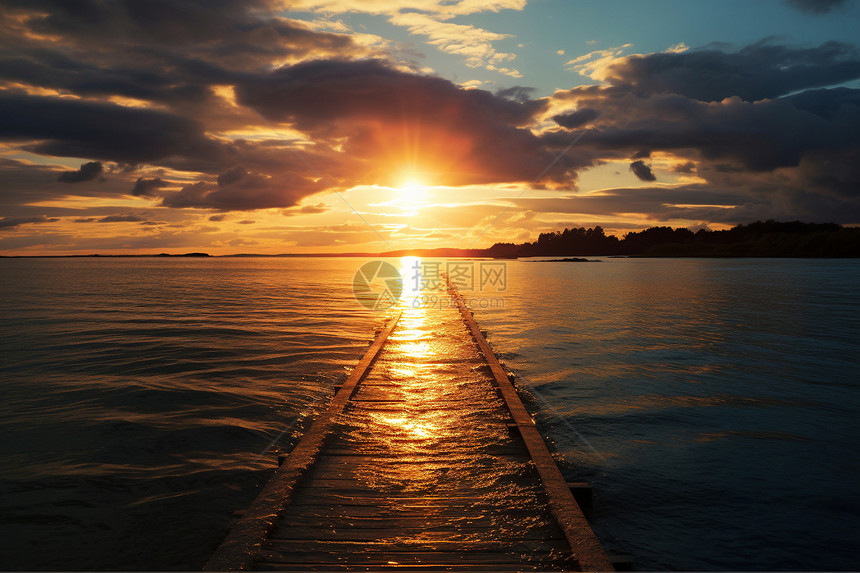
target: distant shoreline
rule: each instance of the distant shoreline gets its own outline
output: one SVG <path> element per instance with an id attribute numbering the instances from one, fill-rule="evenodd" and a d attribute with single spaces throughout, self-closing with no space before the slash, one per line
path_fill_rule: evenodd
<path id="1" fill-rule="evenodd" d="M 284 258 L 355 257 L 391 257 L 414 256 L 429 258 L 467 258 L 512 259 L 538 257 L 589 257 L 684 258 L 801 258 L 827 259 L 860 257 L 860 228 L 843 226 L 831 223 L 817 223 L 758 221 L 747 225 L 738 225 L 726 231 L 711 231 L 702 229 L 694 233 L 686 228 L 655 227 L 625 234 L 622 239 L 604 233 L 603 228 L 574 228 L 540 234 L 538 240 L 521 244 L 499 243 L 484 249 L 441 248 L 421 249 L 408 249 L 380 252 L 252 254 L 248 253 L 213 255 L 204 252 L 143 254 L 21 255 L 0 255 L 0 258 L 153 258 L 158 257 L 213 258 L 278 257 Z"/>
<path id="2" fill-rule="evenodd" d="M 128 258 L 195 258 L 210 259 L 233 258 L 396 258 L 404 256 L 415 256 L 425 258 L 448 258 L 492 260 L 520 260 L 530 262 L 603 262 L 598 260 L 575 257 L 557 258 L 542 260 L 532 260 L 553 255 L 533 255 L 518 257 L 495 257 L 484 255 L 472 255 L 464 254 L 442 255 L 412 251 L 406 254 L 374 253 L 316 253 L 294 254 L 232 254 L 222 255 L 200 254 L 173 254 L 169 255 L 153 254 L 97 254 L 75 255 L 0 255 L 0 259 L 47 259 L 86 258 L 105 259 Z M 591 257 L 599 257 L 613 259 L 784 259 L 831 260 L 860 258 L 860 255 L 805 256 L 793 255 L 700 255 L 587 255 Z"/>

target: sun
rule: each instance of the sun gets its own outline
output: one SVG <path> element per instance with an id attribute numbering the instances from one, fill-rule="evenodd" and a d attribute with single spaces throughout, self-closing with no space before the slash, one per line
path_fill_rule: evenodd
<path id="1" fill-rule="evenodd" d="M 399 186 L 400 193 L 403 200 L 410 202 L 418 201 L 424 197 L 426 186 L 416 180 L 407 180 Z"/>

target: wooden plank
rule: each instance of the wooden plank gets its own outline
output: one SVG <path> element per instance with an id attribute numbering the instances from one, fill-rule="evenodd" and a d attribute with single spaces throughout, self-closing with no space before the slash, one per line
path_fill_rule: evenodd
<path id="1" fill-rule="evenodd" d="M 495 506 L 488 505 L 483 507 L 439 505 L 381 507 L 377 505 L 335 505 L 325 504 L 291 504 L 283 513 L 283 518 L 285 522 L 293 518 L 300 517 L 311 519 L 316 518 L 352 520 L 361 519 L 388 518 L 394 517 L 401 518 L 419 518 L 470 519 L 491 516 Z M 548 509 L 537 513 L 531 509 L 515 509 L 508 509 L 502 514 L 505 519 L 523 522 L 551 515 Z"/>
<path id="2" fill-rule="evenodd" d="M 332 521 L 333 515 L 317 516 L 304 513 L 296 516 L 284 515 L 273 535 L 282 533 L 288 528 L 305 528 L 309 529 L 332 528 L 389 529 L 393 527 L 402 527 L 407 530 L 421 529 L 432 530 L 447 529 L 462 530 L 468 527 L 477 530 L 510 527 L 518 522 L 513 519 L 504 519 L 508 513 L 499 516 L 485 513 L 469 516 L 463 516 L 458 514 L 438 515 L 406 515 L 384 514 L 360 517 L 345 517 L 337 514 L 337 523 Z M 530 525 L 528 533 L 560 530 L 554 522 L 546 522 L 542 524 L 534 523 Z"/>
<path id="3" fill-rule="evenodd" d="M 582 569 L 589 571 L 614 571 L 614 568 L 567 486 L 566 482 L 533 421 L 474 319 L 463 298 L 452 283 L 448 280 L 449 290 L 457 305 L 463 319 L 490 367 L 494 379 L 540 475 L 541 480 L 549 497 L 550 508 L 561 526 Z"/>
<path id="4" fill-rule="evenodd" d="M 352 489 L 326 488 L 322 487 L 303 491 L 297 495 L 302 495 L 302 503 L 313 503 L 327 500 L 331 503 L 355 503 L 365 499 L 367 503 L 383 503 L 390 507 L 399 504 L 437 503 L 442 504 L 479 504 L 496 507 L 501 499 L 507 500 L 506 506 L 521 503 L 533 503 L 539 500 L 536 496 L 518 495 L 502 496 L 491 491 L 483 495 L 476 494 L 470 497 L 443 492 L 425 491 L 408 492 L 404 491 L 381 491 L 365 489 Z"/>
<path id="5" fill-rule="evenodd" d="M 418 573 L 422 571 L 560 571 L 555 567 L 542 568 L 544 567 L 531 568 L 520 563 L 505 564 L 495 563 L 484 565 L 477 565 L 453 563 L 416 564 L 406 565 L 393 564 L 377 565 L 367 569 L 362 569 L 350 564 L 339 565 L 331 564 L 309 564 L 289 562 L 266 562 L 257 564 L 255 568 L 259 571 L 381 571 L 396 571 L 400 573 Z"/>
<path id="6" fill-rule="evenodd" d="M 500 552 L 510 553 L 533 552 L 539 553 L 562 552 L 569 553 L 568 546 L 564 539 L 557 540 L 508 542 L 504 541 L 477 541 L 470 543 L 459 541 L 433 541 L 420 544 L 421 549 L 417 549 L 418 543 L 385 541 L 349 540 L 275 540 L 267 541 L 260 554 L 261 560 L 266 559 L 278 560 L 292 554 L 317 551 L 324 551 L 343 554 L 373 554 L 422 551 L 455 552 Z"/>
<path id="7" fill-rule="evenodd" d="M 445 468 L 460 469 L 466 466 L 473 467 L 477 463 L 498 464 L 496 463 L 512 464 L 529 462 L 531 458 L 526 453 L 495 455 L 487 455 L 467 460 L 454 460 L 442 458 L 436 456 L 412 457 L 405 459 L 393 456 L 383 461 L 380 456 L 357 453 L 353 455 L 332 455 L 329 451 L 322 454 L 314 465 L 314 471 L 344 470 L 356 472 L 365 470 L 369 467 L 382 467 L 394 469 L 412 467 L 419 465 L 429 468 Z"/>
<path id="8" fill-rule="evenodd" d="M 307 433 L 303 435 L 286 460 L 281 465 L 245 514 L 233 527 L 225 540 L 221 543 L 205 566 L 203 570 L 220 571 L 249 569 L 253 563 L 253 551 L 265 538 L 276 522 L 278 511 L 288 503 L 300 479 L 318 456 L 325 438 L 337 417 L 341 415 L 356 387 L 368 371 L 388 337 L 397 325 L 401 314 L 397 314 L 375 339 L 323 413 L 314 420 Z"/>
<path id="9" fill-rule="evenodd" d="M 324 455 L 319 458 L 322 462 L 329 457 L 344 458 L 344 463 L 349 463 L 346 458 L 356 458 L 355 463 L 364 463 L 370 465 L 385 465 L 385 467 L 392 467 L 398 464 L 425 463 L 431 460 L 470 454 L 468 458 L 460 457 L 456 463 L 473 460 L 478 461 L 497 459 L 501 460 L 517 458 L 531 462 L 531 458 L 523 448 L 510 446 L 506 448 L 499 448 L 503 453 L 487 452 L 476 452 L 471 448 L 461 448 L 454 450 L 441 449 L 424 452 L 416 452 L 396 453 L 387 448 L 385 452 L 371 452 L 351 450 L 326 448 Z"/>
<path id="10" fill-rule="evenodd" d="M 352 476 L 335 477 L 330 471 L 327 475 L 317 475 L 305 478 L 302 482 L 302 487 L 311 490 L 321 489 L 336 490 L 353 493 L 354 492 L 387 495 L 445 495 L 454 493 L 452 487 L 469 484 L 462 481 L 448 479 L 444 481 L 427 481 L 418 489 L 414 483 L 407 481 L 391 481 L 372 473 L 372 468 L 358 477 Z M 471 475 L 468 479 L 473 482 L 483 481 L 480 475 Z M 425 475 L 439 474 L 439 470 L 427 469 Z M 372 482 L 368 481 L 373 478 Z"/>
<path id="11" fill-rule="evenodd" d="M 422 448 L 410 448 L 404 453 L 411 456 L 426 457 L 435 454 L 441 456 L 448 456 L 464 458 L 480 456 L 495 456 L 518 455 L 522 453 L 521 448 L 512 447 L 505 447 L 494 445 L 488 445 L 477 447 L 464 447 L 454 448 L 450 444 L 446 444 L 438 449 L 432 447 Z M 376 447 L 362 447 L 356 454 L 363 456 L 372 455 L 381 458 L 392 455 L 392 447 L 378 446 Z M 330 453 L 341 455 L 348 450 L 344 450 L 345 442 L 335 439 L 333 445 L 338 447 Z"/>
<path id="12" fill-rule="evenodd" d="M 398 564 L 402 565 L 412 563 L 501 564 L 508 563 L 512 564 L 537 563 L 544 561 L 552 554 L 548 551 L 544 552 L 503 552 L 481 551 L 439 551 L 435 550 L 415 551 L 407 551 L 403 550 L 380 553 L 357 553 L 346 556 L 330 551 L 307 551 L 290 553 L 288 557 L 279 552 L 263 552 L 262 557 L 267 561 L 276 562 L 287 559 L 294 563 L 334 563 L 343 564 L 348 557 L 350 564 L 362 565 L 371 564 Z"/>
<path id="13" fill-rule="evenodd" d="M 372 527 L 361 524 L 351 526 L 342 521 L 335 525 L 331 524 L 327 525 L 321 524 L 293 526 L 287 523 L 276 529 L 269 537 L 269 541 L 288 540 L 302 540 L 373 541 L 386 542 L 412 538 L 417 543 L 432 543 L 442 541 L 460 541 L 466 539 L 479 539 L 489 541 L 507 542 L 565 540 L 563 533 L 558 527 L 547 526 L 530 528 L 526 531 L 506 529 L 500 530 L 496 524 L 491 523 L 481 527 L 470 525 L 459 528 L 448 523 L 435 526 L 428 524 L 420 524 L 410 525 L 394 520 L 387 523 L 380 523 L 378 527 Z"/>

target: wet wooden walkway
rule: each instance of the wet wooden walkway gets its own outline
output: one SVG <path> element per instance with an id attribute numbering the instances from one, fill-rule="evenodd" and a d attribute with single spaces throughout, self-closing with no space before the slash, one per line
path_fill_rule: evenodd
<path id="1" fill-rule="evenodd" d="M 406 308 L 392 317 L 322 415 L 318 417 L 244 516 L 238 521 L 208 563 L 205 570 L 356 571 L 525 570 L 613 570 L 610 563 L 577 504 L 531 418 L 458 294 L 452 293 L 456 305 L 439 308 Z"/>

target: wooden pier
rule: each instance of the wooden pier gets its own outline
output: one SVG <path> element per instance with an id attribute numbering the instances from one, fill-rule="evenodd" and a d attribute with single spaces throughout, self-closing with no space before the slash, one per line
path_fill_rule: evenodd
<path id="1" fill-rule="evenodd" d="M 609 571 L 613 569 L 532 420 L 460 296 L 452 289 L 452 306 L 428 308 L 405 307 L 387 323 L 323 413 L 314 422 L 207 563 L 205 570 L 357 571 L 534 570 Z"/>

